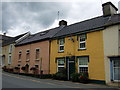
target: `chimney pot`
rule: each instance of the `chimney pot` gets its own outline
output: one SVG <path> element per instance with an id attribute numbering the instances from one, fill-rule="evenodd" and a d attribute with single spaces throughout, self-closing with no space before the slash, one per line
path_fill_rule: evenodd
<path id="1" fill-rule="evenodd" d="M 3 36 L 6 36 L 6 32 L 2 33 L 5 35 Z"/>

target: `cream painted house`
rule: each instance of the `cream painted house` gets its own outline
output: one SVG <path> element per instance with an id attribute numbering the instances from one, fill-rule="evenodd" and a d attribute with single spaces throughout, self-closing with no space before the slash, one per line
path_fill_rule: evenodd
<path id="1" fill-rule="evenodd" d="M 106 78 L 106 82 L 107 84 L 118 85 L 118 82 L 120 82 L 120 24 L 118 24 L 116 25 L 107 27 L 103 32 L 104 48 L 104 54 L 105 68 L 106 76 L 105 74 Z"/>
<path id="2" fill-rule="evenodd" d="M 5 66 L 8 68 L 13 68 L 13 62 L 12 61 L 14 57 L 15 46 L 14 45 L 28 36 L 29 36 L 30 33 L 28 32 L 29 33 L 22 34 L 18 36 L 14 37 L 6 36 L 7 35 L 2 35 L 2 56 L 1 54 L 2 58 L 1 61 L 1 65 L 2 67 Z"/>

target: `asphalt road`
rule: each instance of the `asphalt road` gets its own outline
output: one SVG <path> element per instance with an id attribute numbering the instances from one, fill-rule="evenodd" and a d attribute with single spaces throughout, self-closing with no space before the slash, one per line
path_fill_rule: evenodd
<path id="1" fill-rule="evenodd" d="M 2 75 L 2 88 L 90 88 L 88 89 L 93 88 L 97 88 L 95 89 L 100 88 L 105 88 L 109 90 L 111 89 L 111 90 L 115 89 L 115 88 L 108 86 L 104 85 L 92 84 L 87 84 L 77 83 L 69 81 L 62 81 L 47 79 L 40 79 L 32 77 L 25 76 L 14 74 L 3 72 Z"/>

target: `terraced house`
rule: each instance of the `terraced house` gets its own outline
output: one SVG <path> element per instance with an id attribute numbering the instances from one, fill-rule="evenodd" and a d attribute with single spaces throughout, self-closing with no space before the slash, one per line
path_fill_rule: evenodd
<path id="1" fill-rule="evenodd" d="M 58 31 L 62 29 L 62 27 L 58 27 L 45 31 L 41 32 L 31 35 L 25 39 L 20 42 L 16 44 L 15 51 L 15 56 L 17 57 L 14 57 L 14 64 L 13 64 L 16 70 L 14 71 L 22 73 L 41 74 L 49 74 L 50 70 L 50 63 L 49 65 L 50 61 L 50 40 Z"/>
<path id="2" fill-rule="evenodd" d="M 13 68 L 14 65 L 13 64 L 14 53 L 15 47 L 14 45 L 20 41 L 22 40 L 30 34 L 28 33 L 24 33 L 26 34 L 22 34 L 15 37 L 6 36 L 5 34 L 3 35 L 1 35 L 2 41 L 2 50 L 1 54 L 2 52 L 1 56 L 2 56 L 1 64 L 2 68 L 4 66 L 6 66 L 6 68 L 14 69 Z"/>
<path id="3" fill-rule="evenodd" d="M 69 80 L 71 75 L 71 74 L 75 72 L 79 73 L 82 72 L 88 72 L 91 81 L 101 83 L 114 84 L 118 85 L 118 81 L 120 80 L 120 14 L 117 14 L 117 10 L 118 10 L 111 2 L 107 2 L 102 5 L 103 9 L 103 15 L 101 16 L 90 19 L 67 26 L 67 25 L 68 24 L 64 21 L 61 21 L 62 24 L 66 26 L 62 29 L 55 35 L 53 37 L 51 41 L 50 48 L 51 46 L 50 53 L 50 73 L 52 74 L 57 72 L 65 68 L 67 71 L 67 75 Z"/>

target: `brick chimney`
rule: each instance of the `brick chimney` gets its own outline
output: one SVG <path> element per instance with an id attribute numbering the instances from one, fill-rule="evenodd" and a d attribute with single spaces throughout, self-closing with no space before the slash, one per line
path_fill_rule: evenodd
<path id="1" fill-rule="evenodd" d="M 107 3 L 102 4 L 103 14 L 103 16 L 110 16 L 116 14 L 117 14 L 118 9 L 114 6 L 116 5 L 114 5 L 110 2 L 105 2 Z"/>
<path id="2" fill-rule="evenodd" d="M 67 26 L 67 21 L 63 20 L 59 21 L 59 26 Z"/>

